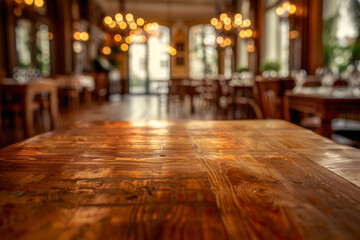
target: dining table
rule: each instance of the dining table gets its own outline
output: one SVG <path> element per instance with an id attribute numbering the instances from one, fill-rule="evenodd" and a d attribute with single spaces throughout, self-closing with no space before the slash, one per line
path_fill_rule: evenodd
<path id="1" fill-rule="evenodd" d="M 0 150 L 0 239 L 360 239 L 360 150 L 336 143 L 315 133 L 283 120 L 242 120 L 238 121 L 185 121 L 81 122 L 33 137 Z"/>
<path id="2" fill-rule="evenodd" d="M 347 88 L 319 87 L 314 87 L 304 88 L 300 87 L 286 92 L 284 99 L 284 119 L 290 121 L 292 120 L 291 115 L 292 110 L 317 116 L 320 118 L 320 126 L 315 131 L 321 135 L 329 138 L 333 135 L 332 122 L 333 120 L 340 117 L 355 120 L 360 120 L 360 93 L 358 93 L 357 89 Z"/>

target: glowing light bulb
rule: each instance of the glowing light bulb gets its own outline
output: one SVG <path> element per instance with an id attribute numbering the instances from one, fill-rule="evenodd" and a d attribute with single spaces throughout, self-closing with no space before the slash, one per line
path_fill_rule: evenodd
<path id="1" fill-rule="evenodd" d="M 111 24 L 113 20 L 112 19 L 110 16 L 106 16 L 104 19 L 104 21 L 107 25 Z"/>
<path id="2" fill-rule="evenodd" d="M 293 4 L 292 3 L 288 11 L 290 15 L 291 14 L 294 14 L 296 11 L 296 6 Z"/>
<path id="3" fill-rule="evenodd" d="M 125 17 L 128 22 L 132 21 L 133 19 L 133 15 L 130 13 L 126 14 L 126 17 Z"/>
<path id="4" fill-rule="evenodd" d="M 243 22 L 243 23 L 245 27 L 249 27 L 251 25 L 251 21 L 249 19 L 245 19 Z"/>
<path id="5" fill-rule="evenodd" d="M 34 3 L 35 6 L 39 8 L 42 8 L 40 7 L 44 6 L 44 0 L 35 0 Z"/>
<path id="6" fill-rule="evenodd" d="M 110 55 L 111 53 L 111 48 L 106 46 L 107 47 L 103 47 L 102 52 L 104 55 Z"/>
<path id="7" fill-rule="evenodd" d="M 290 2 L 286 1 L 285 1 L 282 6 L 285 11 L 288 11 L 289 10 L 291 5 Z"/>
<path id="8" fill-rule="evenodd" d="M 220 18 L 223 22 L 227 17 L 227 14 L 226 13 L 222 13 L 220 16 Z"/>
<path id="9" fill-rule="evenodd" d="M 124 43 L 122 44 L 121 45 L 121 50 L 125 52 L 126 51 L 127 51 L 129 47 L 128 44 Z"/>
<path id="10" fill-rule="evenodd" d="M 115 16 L 115 20 L 118 22 L 121 22 L 123 19 L 123 15 L 121 13 L 117 13 Z"/>
<path id="11" fill-rule="evenodd" d="M 237 13 L 234 17 L 234 19 L 240 21 L 238 20 L 242 20 L 242 15 L 238 13 L 238 15 Z"/>
<path id="12" fill-rule="evenodd" d="M 119 25 L 120 28 L 122 29 L 126 29 L 127 25 L 125 22 L 121 22 Z"/>
<path id="13" fill-rule="evenodd" d="M 118 42 L 120 42 L 122 40 L 122 36 L 120 34 L 116 34 L 114 37 L 114 40 Z"/>
<path id="14" fill-rule="evenodd" d="M 35 0 L 24 0 L 24 2 L 28 5 L 32 5 L 34 1 Z"/>
<path id="15" fill-rule="evenodd" d="M 220 22 L 218 22 L 215 26 L 216 29 L 221 29 L 222 27 L 222 23 Z"/>
<path id="16" fill-rule="evenodd" d="M 144 25 L 144 19 L 140 18 L 138 18 L 136 22 L 137 22 L 137 25 L 142 26 Z"/>
<path id="17" fill-rule="evenodd" d="M 214 26 L 218 23 L 218 19 L 216 18 L 212 18 L 211 20 L 211 24 Z"/>
<path id="18" fill-rule="evenodd" d="M 253 33 L 251 29 L 247 29 L 245 32 L 246 37 L 251 37 Z"/>
<path id="19" fill-rule="evenodd" d="M 276 9 L 276 13 L 278 16 L 282 16 L 284 13 L 284 9 L 281 7 L 277 7 Z"/>

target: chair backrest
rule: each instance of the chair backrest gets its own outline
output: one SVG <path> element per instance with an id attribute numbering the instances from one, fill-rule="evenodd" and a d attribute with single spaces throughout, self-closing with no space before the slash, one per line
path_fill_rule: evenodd
<path id="1" fill-rule="evenodd" d="M 284 119 L 284 112 L 283 108 L 284 104 L 284 94 L 286 90 L 294 89 L 294 80 L 291 78 L 274 78 L 268 79 L 258 76 L 256 79 L 256 86 L 258 97 L 260 103 L 264 118 L 279 119 Z"/>

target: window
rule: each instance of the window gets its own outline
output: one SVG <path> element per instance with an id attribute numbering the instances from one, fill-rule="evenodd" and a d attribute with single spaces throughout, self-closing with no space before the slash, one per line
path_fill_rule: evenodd
<path id="1" fill-rule="evenodd" d="M 16 41 L 16 49 L 19 66 L 23 68 L 29 68 L 32 62 L 31 59 L 30 36 L 31 28 L 31 24 L 28 20 L 22 19 L 20 20 L 19 20 L 15 29 Z"/>
<path id="2" fill-rule="evenodd" d="M 276 10 L 277 4 L 272 8 L 268 9 L 265 13 L 265 54 L 263 62 L 276 62 L 280 64 L 280 69 L 279 74 L 282 76 L 287 76 L 289 72 L 289 31 L 290 27 L 289 22 L 287 18 L 282 19 L 276 14 Z M 277 1 L 269 1 L 269 5 L 272 4 Z"/>
<path id="3" fill-rule="evenodd" d="M 37 30 L 36 37 L 37 58 L 38 67 L 41 73 L 45 76 L 51 75 L 50 74 L 50 45 L 49 34 L 49 30 L 48 26 L 44 24 L 40 24 Z"/>
<path id="4" fill-rule="evenodd" d="M 359 32 L 360 26 L 359 22 L 360 16 L 360 1 L 356 0 L 324 0 L 323 4 L 324 32 L 323 39 L 325 59 L 325 65 L 331 69 L 335 73 L 345 73 L 347 66 L 360 58 L 360 41 Z"/>
<path id="5" fill-rule="evenodd" d="M 200 24 L 191 27 L 189 33 L 189 74 L 190 78 L 196 79 L 211 78 L 216 78 L 218 74 L 218 56 L 215 42 L 216 36 L 215 28 L 209 24 Z"/>
<path id="6" fill-rule="evenodd" d="M 166 81 L 170 79 L 170 56 L 167 51 L 167 47 L 170 43 L 170 28 L 166 26 L 160 25 L 158 31 L 148 38 L 146 43 L 131 43 L 129 50 L 129 69 L 130 91 L 132 93 L 139 93 L 154 92 L 158 81 Z"/>

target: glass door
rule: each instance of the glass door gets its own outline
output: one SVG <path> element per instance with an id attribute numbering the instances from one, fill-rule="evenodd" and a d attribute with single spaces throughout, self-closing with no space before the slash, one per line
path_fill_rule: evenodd
<path id="1" fill-rule="evenodd" d="M 170 43 L 170 27 L 160 25 L 159 30 L 148 37 L 146 43 L 134 43 L 130 45 L 129 52 L 129 79 L 130 93 L 137 94 L 156 94 L 160 88 L 167 84 L 170 79 L 170 56 L 167 50 L 168 46 Z"/>

